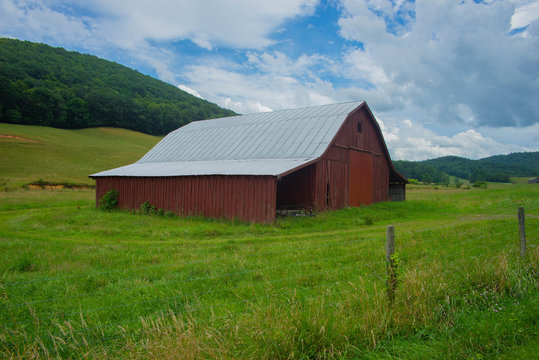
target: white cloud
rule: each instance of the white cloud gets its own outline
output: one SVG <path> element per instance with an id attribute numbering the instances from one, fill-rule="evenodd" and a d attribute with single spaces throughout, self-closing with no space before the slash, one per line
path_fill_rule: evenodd
<path id="1" fill-rule="evenodd" d="M 373 42 L 379 42 L 386 41 L 388 37 L 386 33 L 386 26 L 384 20 L 374 15 L 369 9 L 366 1 L 343 0 L 342 4 L 344 11 L 344 16 L 338 21 L 341 28 L 341 34 L 344 38 L 361 41 L 366 38 Z"/>
<path id="2" fill-rule="evenodd" d="M 203 48 L 211 49 L 216 46 L 227 46 L 237 48 L 261 48 L 272 43 L 268 36 L 273 31 L 286 19 L 312 14 L 318 0 L 275 0 L 270 2 L 261 0 L 257 1 L 231 0 L 227 1 L 213 0 L 199 1 L 181 0 L 177 1 L 161 0 L 148 1 L 142 0 L 105 0 L 83 1 L 40 0 L 28 1 L 1 0 L 5 7 L 14 8 L 25 17 L 24 22 L 26 27 L 30 21 L 35 21 L 37 29 L 53 28 L 52 31 L 58 32 L 65 31 L 63 25 L 66 21 L 54 22 L 50 16 L 39 18 L 36 11 L 58 13 L 55 9 L 64 10 L 76 7 L 78 12 L 88 13 L 86 20 L 91 26 L 92 34 L 121 48 L 132 49 L 147 41 L 173 41 L 187 39 L 191 40 Z"/>
<path id="3" fill-rule="evenodd" d="M 344 58 L 344 65 L 345 67 L 344 72 L 348 79 L 366 79 L 371 84 L 375 86 L 381 86 L 389 82 L 390 80 L 382 67 L 369 51 L 365 51 L 357 49 L 353 49 Z"/>
<path id="4" fill-rule="evenodd" d="M 203 61 L 199 64 L 187 66 L 182 74 L 188 87 L 195 88 L 203 96 L 221 106 L 229 108 L 239 113 L 249 113 L 274 109 L 279 109 L 332 103 L 336 101 L 338 95 L 331 83 L 321 80 L 318 74 L 318 69 L 332 67 L 332 60 L 316 54 L 309 56 L 301 56 L 297 59 L 293 59 L 279 52 L 256 52 L 252 51 L 247 54 L 247 59 L 245 63 L 240 65 L 219 59 Z"/>
<path id="5" fill-rule="evenodd" d="M 408 119 L 404 119 L 406 120 L 403 120 L 403 124 L 408 127 L 410 128 L 413 127 L 412 121 Z"/>
<path id="6" fill-rule="evenodd" d="M 383 122 L 379 120 L 383 134 L 393 159 L 396 160 L 409 160 L 414 161 L 427 159 L 450 155 L 476 159 L 498 154 L 505 154 L 513 152 L 528 151 L 537 151 L 537 149 L 524 146 L 502 143 L 491 138 L 474 129 L 468 129 L 457 133 L 452 136 L 445 136 L 439 135 L 428 129 L 407 119 L 403 121 L 395 118 L 390 118 L 384 117 Z M 376 118 L 380 119 L 379 114 Z"/>
<path id="7" fill-rule="evenodd" d="M 249 113 L 274 109 L 291 108 L 316 104 L 325 104 L 335 102 L 333 98 L 326 95 L 332 89 L 331 84 L 321 82 L 317 80 L 310 83 L 302 83 L 293 77 L 271 73 L 266 74 L 257 72 L 246 74 L 214 64 L 207 64 L 203 65 L 193 65 L 186 68 L 184 74 L 189 87 L 196 88 L 201 95 L 223 107 L 227 107 L 239 113 Z"/>
<path id="8" fill-rule="evenodd" d="M 477 4 L 471 0 L 460 1 L 444 0 L 437 1 L 421 0 L 415 1 L 415 19 L 409 18 L 403 32 L 388 32 L 391 19 L 403 12 L 398 2 L 343 0 L 345 12 L 339 23 L 342 36 L 350 40 L 362 42 L 363 48 L 345 53 L 343 74 L 350 76 L 357 76 L 375 86 L 364 94 L 372 107 L 384 111 L 410 109 L 422 114 L 425 119 L 432 119 L 441 124 L 461 123 L 471 127 L 484 126 L 526 126 L 537 122 L 539 116 L 539 39 L 532 28 L 528 37 L 510 36 L 512 18 L 522 18 L 511 2 L 494 1 L 488 4 Z M 401 7 L 412 5 L 400 2 Z M 350 69 L 356 69 L 355 75 Z M 531 3 L 526 9 L 532 8 Z"/>
<path id="9" fill-rule="evenodd" d="M 198 91 L 192 88 L 182 84 L 180 84 L 179 83 L 178 88 L 188 93 L 201 99 L 204 99 L 204 97 L 198 93 Z"/>
<path id="10" fill-rule="evenodd" d="M 319 72 L 322 71 L 328 72 L 334 65 L 334 61 L 327 57 L 318 54 L 308 55 L 300 55 L 297 59 L 293 59 L 281 52 L 277 51 L 271 52 L 251 51 L 247 53 L 247 66 L 255 68 L 259 72 L 281 76 L 310 79 L 310 80 L 319 78 Z"/>
<path id="11" fill-rule="evenodd" d="M 525 27 L 535 21 L 539 18 L 539 1 L 535 1 L 528 4 L 517 7 L 511 19 L 511 29 L 517 29 Z"/>
<path id="12" fill-rule="evenodd" d="M 492 138 L 496 141 L 506 144 L 518 144 L 529 149 L 526 151 L 539 151 L 539 122 L 526 127 L 500 127 L 496 128 L 490 127 L 483 127 L 476 129 L 487 136 Z"/>
<path id="13" fill-rule="evenodd" d="M 53 44 L 72 43 L 77 42 L 86 42 L 88 47 L 91 48 L 96 44 L 92 38 L 92 28 L 87 23 L 85 18 L 68 15 L 50 8 L 42 0 L 24 0 L 20 1 L 0 0 L 0 36 L 5 37 L 10 37 L 21 38 L 39 42 L 49 42 Z"/>
<path id="14" fill-rule="evenodd" d="M 272 111 L 272 109 L 268 107 L 263 105 L 259 102 L 247 101 L 242 102 L 238 101 L 233 101 L 229 98 L 220 98 L 219 102 L 221 106 L 232 110 L 238 113 L 243 114 L 266 112 Z"/>

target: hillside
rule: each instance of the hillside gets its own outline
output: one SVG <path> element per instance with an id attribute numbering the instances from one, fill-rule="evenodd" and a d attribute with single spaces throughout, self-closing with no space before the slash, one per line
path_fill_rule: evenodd
<path id="1" fill-rule="evenodd" d="M 398 160 L 399 161 L 393 161 L 395 168 L 408 179 L 415 179 L 427 183 L 435 183 L 448 184 L 450 183 L 450 179 L 449 175 L 444 172 L 437 169 L 435 167 L 418 162 Z"/>
<path id="2" fill-rule="evenodd" d="M 494 168 L 498 167 L 506 171 L 510 171 L 518 176 L 530 176 L 539 174 L 539 152 L 523 152 L 519 153 L 514 153 L 507 155 L 497 155 L 485 158 L 479 160 L 483 167 L 489 168 Z"/>
<path id="3" fill-rule="evenodd" d="M 539 172 L 539 152 L 523 152 L 506 155 L 501 155 L 493 156 L 477 160 L 472 160 L 454 156 L 449 156 L 432 159 L 419 162 L 419 163 L 433 167 L 450 175 L 470 180 L 471 182 L 485 180 L 487 181 L 508 182 L 510 177 L 536 176 Z"/>
<path id="4" fill-rule="evenodd" d="M 104 128 L 93 128 L 77 130 L 67 130 L 36 126 L 5 124 L 0 123 L 0 154 L 10 154 L 4 157 L 0 163 L 0 189 L 17 187 L 40 179 L 51 182 L 86 184 L 94 184 L 94 181 L 88 178 L 89 174 L 108 169 L 129 164 L 137 160 L 159 141 L 160 137 L 148 135 L 124 129 Z"/>
<path id="5" fill-rule="evenodd" d="M 449 182 L 449 175 L 474 182 L 479 181 L 504 182 L 509 182 L 511 177 L 531 177 L 539 175 L 539 152 L 522 152 L 505 155 L 498 155 L 476 160 L 472 160 L 455 156 L 448 156 L 421 161 L 394 161 L 395 168 L 408 178 L 415 179 L 423 182 L 432 183 L 440 183 L 444 184 Z"/>
<path id="6" fill-rule="evenodd" d="M 43 44 L 0 38 L 0 122 L 18 124 L 40 125 L 71 129 L 105 126 L 130 129 L 154 135 L 162 135 L 190 122 L 196 120 L 233 115 L 232 111 L 221 108 L 214 104 L 191 95 L 171 85 L 142 74 L 124 66 L 89 55 L 71 52 Z"/>

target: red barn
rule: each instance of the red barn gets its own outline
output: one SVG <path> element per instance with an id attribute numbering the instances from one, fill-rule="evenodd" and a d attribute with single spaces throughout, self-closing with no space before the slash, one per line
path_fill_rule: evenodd
<path id="1" fill-rule="evenodd" d="M 113 188 L 119 192 L 119 207 L 137 210 L 146 201 L 158 208 L 184 215 L 194 215 L 270 223 L 274 221 L 278 209 L 305 208 L 318 211 L 392 200 L 404 200 L 406 180 L 393 166 L 379 126 L 365 102 L 352 102 L 262 113 L 193 122 L 170 133 L 136 163 L 91 175 L 96 181 L 96 201 Z"/>

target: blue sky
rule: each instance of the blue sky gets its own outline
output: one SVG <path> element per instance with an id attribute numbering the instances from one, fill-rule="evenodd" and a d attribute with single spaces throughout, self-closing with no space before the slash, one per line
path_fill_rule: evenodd
<path id="1" fill-rule="evenodd" d="M 539 0 L 271 0 L 200 0 L 196 1 L 178 0 L 95 0 L 91 1 L 37 0 L 0 0 L 0 36 L 40 42 L 102 57 L 136 69 L 239 113 L 248 113 L 348 101 L 366 100 L 380 123 L 393 159 L 417 160 L 447 155 L 455 155 L 476 158 L 518 151 L 539 151 Z"/>

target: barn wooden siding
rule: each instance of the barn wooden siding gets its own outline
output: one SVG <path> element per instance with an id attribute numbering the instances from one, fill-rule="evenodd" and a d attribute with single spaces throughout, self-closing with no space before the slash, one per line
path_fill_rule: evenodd
<path id="1" fill-rule="evenodd" d="M 397 182 L 396 183 L 390 182 L 389 187 L 389 196 L 391 201 L 405 201 L 406 196 L 405 193 L 406 184 Z"/>
<path id="2" fill-rule="evenodd" d="M 206 217 L 232 219 L 237 218 L 244 221 L 264 223 L 271 223 L 275 221 L 276 207 L 276 181 L 274 177 L 268 176 L 187 176 L 183 177 L 102 177 L 96 178 L 96 202 L 107 192 L 116 189 L 119 193 L 119 207 L 125 209 L 138 209 L 142 203 L 147 201 L 157 208 L 187 216 L 198 215 Z"/>
<path id="3" fill-rule="evenodd" d="M 375 128 L 372 118 L 367 108 L 363 106 L 350 114 L 326 152 L 317 164 L 317 171 L 316 206 L 320 209 L 338 209 L 347 206 L 358 206 L 362 204 L 366 205 L 377 202 L 388 200 L 388 182 L 390 165 L 384 155 L 384 145 Z M 361 123 L 361 132 L 358 131 L 358 123 Z"/>

